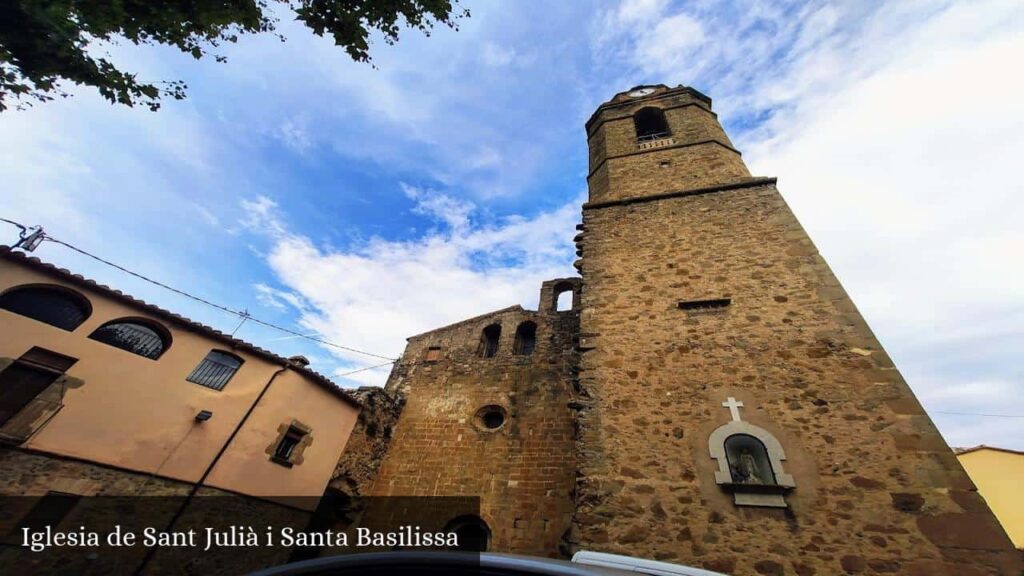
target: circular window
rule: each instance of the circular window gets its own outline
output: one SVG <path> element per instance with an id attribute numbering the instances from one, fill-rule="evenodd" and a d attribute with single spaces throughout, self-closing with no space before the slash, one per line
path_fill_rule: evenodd
<path id="1" fill-rule="evenodd" d="M 490 405 L 482 407 L 478 410 L 474 418 L 474 423 L 478 429 L 485 431 L 497 431 L 503 426 L 507 419 L 507 411 L 502 407 L 498 405 Z"/>

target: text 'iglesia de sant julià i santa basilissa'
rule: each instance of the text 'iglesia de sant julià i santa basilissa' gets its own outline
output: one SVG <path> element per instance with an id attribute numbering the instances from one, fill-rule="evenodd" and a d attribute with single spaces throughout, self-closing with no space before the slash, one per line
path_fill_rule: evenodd
<path id="1" fill-rule="evenodd" d="M 73 383 L 62 395 L 65 406 L 41 432 L 11 434 L 0 463 L 47 490 L 44 463 L 60 454 L 165 479 L 170 491 L 174 480 L 258 497 L 272 481 L 332 498 L 362 496 L 479 496 L 479 514 L 451 518 L 449 525 L 490 551 L 560 557 L 585 549 L 693 565 L 729 574 L 878 574 L 947 575 L 1019 574 L 1020 556 L 961 466 L 769 178 L 752 176 L 721 126 L 707 96 L 691 88 L 659 85 L 631 88 L 601 105 L 586 124 L 589 194 L 575 240 L 579 275 L 544 282 L 536 311 L 513 306 L 410 337 L 383 390 L 364 388 L 351 395 L 334 393 L 328 381 L 299 361 L 284 360 L 238 341 L 187 381 L 224 389 L 224 365 L 242 371 L 266 362 L 265 378 L 284 362 L 294 375 L 288 398 L 308 397 L 303 415 L 286 401 L 254 413 L 221 463 L 205 464 L 203 450 L 159 464 L 158 471 L 110 459 L 63 431 L 61 418 L 74 418 L 77 396 L 97 393 L 75 366 L 63 368 Z M 1 292 L 46 282 L 90 295 L 99 289 L 63 271 L 7 251 L 3 270 L 32 269 L 23 275 L 5 273 Z M 53 348 L 42 332 L 32 343 L 4 328 L 0 356 L 17 365 L 31 346 Z M 55 353 L 86 359 L 90 349 L 70 341 Z M 157 310 L 118 313 L 182 324 Z M 21 321 L 3 304 L 4 326 Z M 77 426 L 106 427 L 107 421 L 81 419 Z M 8 474 L 0 478 L 8 494 L 18 490 Z M 171 347 L 171 332 L 150 330 Z M 181 357 L 184 374 L 195 362 Z M 195 358 L 208 353 L 196 343 Z"/>

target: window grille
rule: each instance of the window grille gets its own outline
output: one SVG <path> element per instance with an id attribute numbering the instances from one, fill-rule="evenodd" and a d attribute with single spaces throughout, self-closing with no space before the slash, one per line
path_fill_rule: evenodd
<path id="1" fill-rule="evenodd" d="M 71 332 L 89 317 L 91 311 L 87 299 L 60 288 L 37 286 L 31 286 L 14 289 L 0 296 L 0 308 Z"/>
<path id="2" fill-rule="evenodd" d="M 213 350 L 202 360 L 188 376 L 187 381 L 217 390 L 222 390 L 235 373 L 240 367 L 243 361 L 235 356 L 221 351 Z"/>
<path id="3" fill-rule="evenodd" d="M 102 326 L 91 334 L 90 338 L 138 355 L 155 360 L 161 356 L 168 346 L 168 341 L 153 328 L 134 321 L 115 321 Z"/>

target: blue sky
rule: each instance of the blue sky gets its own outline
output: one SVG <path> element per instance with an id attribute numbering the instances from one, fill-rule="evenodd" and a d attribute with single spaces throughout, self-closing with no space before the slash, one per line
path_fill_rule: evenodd
<path id="1" fill-rule="evenodd" d="M 455 31 L 438 28 L 430 38 L 408 30 L 396 46 L 374 43 L 374 67 L 349 61 L 342 51 L 285 19 L 286 43 L 252 36 L 224 49 L 229 63 L 201 62 L 163 48 L 110 48 L 120 64 L 145 79 L 185 79 L 189 98 L 166 102 L 159 113 L 112 106 L 86 90 L 67 99 L 0 116 L 0 216 L 44 226 L 49 234 L 209 299 L 339 343 L 387 355 L 400 355 L 406 336 L 514 303 L 534 308 L 541 279 L 574 274 L 572 238 L 585 192 L 586 148 L 583 124 L 598 104 L 622 89 L 644 83 L 689 84 L 710 95 L 727 130 L 756 175 L 778 176 L 780 189 L 952 445 L 994 444 L 1024 449 L 1024 418 L 959 416 L 942 412 L 1024 415 L 1021 351 L 1024 347 L 1024 195 L 1017 172 L 1024 149 L 1024 80 L 1013 71 L 1024 56 L 1024 10 L 1018 2 L 813 3 L 625 0 L 604 2 L 464 2 L 473 15 Z M 230 332 L 238 320 L 145 284 L 50 243 L 36 255 Z M 305 353 L 319 370 L 334 375 L 375 362 L 246 324 L 237 335 L 283 354 Z M 383 383 L 385 368 L 337 380 L 347 386 Z"/>

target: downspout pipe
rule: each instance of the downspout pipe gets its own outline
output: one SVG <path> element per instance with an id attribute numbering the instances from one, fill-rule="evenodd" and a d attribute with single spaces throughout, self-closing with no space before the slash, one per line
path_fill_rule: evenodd
<path id="1" fill-rule="evenodd" d="M 167 525 L 164 532 L 171 532 L 174 526 L 194 499 L 198 491 L 203 485 L 221 458 L 250 417 L 277 377 L 289 368 L 291 364 L 286 364 L 273 373 L 260 392 L 219 450 L 197 482 L 193 484 L 181 507 L 177 510 Z M 156 545 L 149 548 L 145 556 L 135 571 L 135 576 L 141 576 L 160 546 Z"/>

